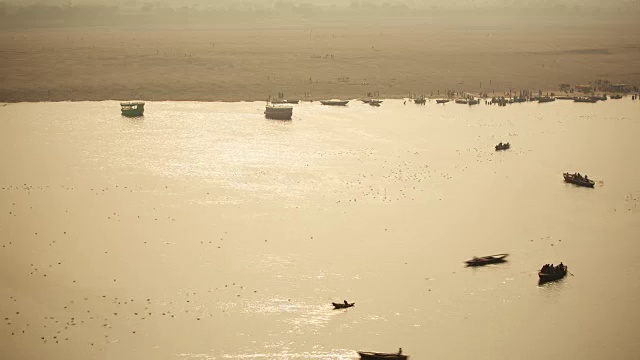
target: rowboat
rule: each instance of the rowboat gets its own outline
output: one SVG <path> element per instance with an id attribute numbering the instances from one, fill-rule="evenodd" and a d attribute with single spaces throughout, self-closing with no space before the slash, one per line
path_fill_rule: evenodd
<path id="1" fill-rule="evenodd" d="M 480 257 L 473 257 L 472 259 L 465 261 L 467 267 L 471 267 L 482 266 L 486 265 L 506 262 L 505 258 L 510 254 L 499 254 Z"/>
<path id="2" fill-rule="evenodd" d="M 457 104 L 466 104 L 468 103 L 466 99 L 456 99 L 455 102 Z"/>
<path id="3" fill-rule="evenodd" d="M 583 176 L 577 173 L 573 174 L 565 173 L 563 173 L 563 175 L 565 182 L 572 183 L 572 184 L 584 187 L 588 187 L 593 188 L 595 184 L 594 180 L 588 179 L 588 176 Z"/>
<path id="4" fill-rule="evenodd" d="M 351 303 L 343 302 L 345 303 L 338 303 L 332 302 L 332 304 L 334 307 L 334 309 L 342 309 L 352 307 L 355 305 L 355 302 Z"/>
<path id="5" fill-rule="evenodd" d="M 499 143 L 499 144 L 495 146 L 495 151 L 497 151 L 506 150 L 510 148 L 510 143 Z"/>
<path id="6" fill-rule="evenodd" d="M 397 353 L 386 353 L 370 352 L 358 351 L 359 356 L 363 360 L 406 360 L 410 356 L 401 354 L 402 349 Z"/>
<path id="7" fill-rule="evenodd" d="M 450 101 L 449 99 L 436 99 L 436 103 L 438 104 L 442 104 L 446 103 Z"/>
<path id="8" fill-rule="evenodd" d="M 568 266 L 561 264 L 556 266 L 550 265 L 546 265 L 542 267 L 538 274 L 539 276 L 539 283 L 541 284 L 552 281 L 558 280 L 566 276 L 568 270 Z"/>

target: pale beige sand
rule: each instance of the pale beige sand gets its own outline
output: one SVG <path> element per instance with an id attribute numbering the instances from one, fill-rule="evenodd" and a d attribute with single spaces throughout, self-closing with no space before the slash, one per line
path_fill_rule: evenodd
<path id="1" fill-rule="evenodd" d="M 402 97 L 411 92 L 426 93 L 449 89 L 477 92 L 503 92 L 509 89 L 555 90 L 559 83 L 578 84 L 600 79 L 640 85 L 640 37 L 637 25 L 612 25 L 546 28 L 521 27 L 513 29 L 455 25 L 386 26 L 298 27 L 294 29 L 139 30 L 82 29 L 5 32 L 0 34 L 0 101 L 11 102 L 21 101 L 131 99 L 158 100 L 262 100 L 281 91 L 289 98 L 304 98 L 307 92 L 312 99 L 365 97 L 368 92 L 378 91 L 381 97 Z"/>

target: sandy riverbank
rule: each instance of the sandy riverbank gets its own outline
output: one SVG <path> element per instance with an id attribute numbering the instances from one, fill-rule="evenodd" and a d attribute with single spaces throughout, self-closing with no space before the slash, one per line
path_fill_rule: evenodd
<path id="1" fill-rule="evenodd" d="M 640 85 L 640 34 L 620 24 L 607 27 L 520 29 L 426 25 L 373 27 L 360 26 L 340 27 L 252 30 L 164 30 L 160 31 L 89 29 L 8 31 L 0 34 L 0 65 L 0 102 L 128 99 L 224 101 L 261 100 L 282 91 L 287 98 L 311 99 L 334 98 L 361 98 L 374 91 L 384 98 L 405 97 L 411 92 L 428 94 L 451 89 L 476 93 L 483 92 L 502 94 L 510 89 L 557 90 L 559 83 L 581 84 L 598 79 Z"/>

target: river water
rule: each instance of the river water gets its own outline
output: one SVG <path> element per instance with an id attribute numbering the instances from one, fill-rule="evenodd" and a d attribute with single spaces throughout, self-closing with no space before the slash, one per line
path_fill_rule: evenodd
<path id="1" fill-rule="evenodd" d="M 640 102 L 626 98 L 591 104 L 566 102 L 516 104 L 505 107 L 429 103 L 425 106 L 388 99 L 378 109 L 352 100 L 347 107 L 326 107 L 314 102 L 295 105 L 293 121 L 264 120 L 264 103 L 150 102 L 142 119 L 122 118 L 117 102 L 23 103 L 0 106 L 0 341 L 1 359 L 355 359 L 357 350 L 396 352 L 399 347 L 413 359 L 633 359 L 639 357 L 640 274 Z M 538 287 L 537 272 L 543 263 L 567 263 L 572 276 Z M 471 257 L 509 252 L 508 263 L 478 268 L 465 268 L 463 262 Z M 562 172 L 580 172 L 597 181 L 594 190 L 563 183 Z M 356 306 L 346 310 L 332 310 L 331 301 L 356 301 Z M 494 144 L 509 140 L 512 149 L 495 153 Z"/>

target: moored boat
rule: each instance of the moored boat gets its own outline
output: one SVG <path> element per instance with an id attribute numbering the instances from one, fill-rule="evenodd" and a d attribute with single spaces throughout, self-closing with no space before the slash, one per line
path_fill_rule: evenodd
<path id="1" fill-rule="evenodd" d="M 499 254 L 480 257 L 473 257 L 472 259 L 465 261 L 467 267 L 471 267 L 482 266 L 486 265 L 506 262 L 505 258 L 510 254 Z"/>
<path id="2" fill-rule="evenodd" d="M 406 360 L 410 356 L 402 354 L 402 350 L 401 347 L 397 353 L 384 353 L 374 352 L 358 351 L 359 356 L 360 354 L 360 359 L 365 360 Z"/>
<path id="3" fill-rule="evenodd" d="M 332 302 L 332 304 L 334 307 L 334 309 L 342 309 L 352 307 L 355 305 L 355 302 L 351 303 L 348 303 L 346 300 L 342 303 L 338 303 Z"/>
<path id="4" fill-rule="evenodd" d="M 509 142 L 505 143 L 500 142 L 500 143 L 495 146 L 495 151 L 497 151 L 506 150 L 510 148 L 510 144 Z"/>
<path id="5" fill-rule="evenodd" d="M 576 98 L 572 96 L 556 96 L 555 98 L 558 100 L 573 100 Z"/>
<path id="6" fill-rule="evenodd" d="M 446 103 L 450 101 L 449 99 L 436 99 L 436 103 L 438 104 L 442 104 Z"/>
<path id="7" fill-rule="evenodd" d="M 539 282 L 540 284 L 561 279 L 561 278 L 565 277 L 568 271 L 568 267 L 561 263 L 555 267 L 553 264 L 545 264 L 538 273 L 539 277 Z"/>
<path id="8" fill-rule="evenodd" d="M 591 97 L 576 97 L 575 99 L 574 97 L 574 102 L 589 103 L 595 103 L 599 100 Z"/>
<path id="9" fill-rule="evenodd" d="M 121 107 L 121 112 L 123 116 L 132 117 L 134 117 L 143 116 L 145 103 L 140 101 L 132 101 L 130 102 L 122 102 L 120 103 Z"/>
<path id="10" fill-rule="evenodd" d="M 552 102 L 556 100 L 554 97 L 550 97 L 546 96 L 544 97 L 540 97 L 538 100 L 539 104 L 540 103 Z"/>
<path id="11" fill-rule="evenodd" d="M 335 106 L 345 106 L 347 105 L 349 101 L 347 100 L 324 100 L 320 101 L 322 105 Z"/>
<path id="12" fill-rule="evenodd" d="M 622 99 L 623 96 L 620 94 L 615 94 L 611 96 L 611 99 Z"/>
<path id="13" fill-rule="evenodd" d="M 413 100 L 417 104 L 426 104 L 426 98 L 424 96 L 420 96 Z"/>
<path id="14" fill-rule="evenodd" d="M 470 99 L 468 102 L 468 105 L 475 105 L 479 104 L 479 100 L 474 99 Z"/>
<path id="15" fill-rule="evenodd" d="M 278 99 L 273 99 L 272 101 L 271 99 L 272 104 L 298 104 L 299 100 Z"/>
<path id="16" fill-rule="evenodd" d="M 577 173 L 572 174 L 568 173 L 563 173 L 564 181 L 576 185 L 584 187 L 588 187 L 593 188 L 595 184 L 594 180 L 589 179 L 587 175 L 583 176 L 581 174 Z"/>
<path id="17" fill-rule="evenodd" d="M 468 101 L 465 99 L 456 99 L 455 102 L 457 104 L 468 104 Z"/>

